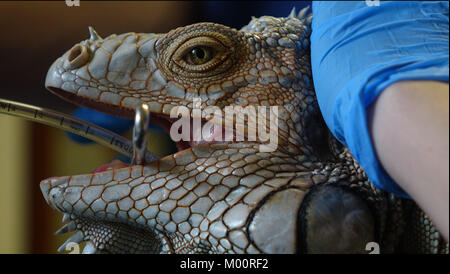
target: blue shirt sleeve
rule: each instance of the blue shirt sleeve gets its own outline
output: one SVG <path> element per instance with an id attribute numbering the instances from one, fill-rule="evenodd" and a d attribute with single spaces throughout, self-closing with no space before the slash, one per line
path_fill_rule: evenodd
<path id="1" fill-rule="evenodd" d="M 406 80 L 426 80 L 449 81 L 449 2 L 363 1 L 340 2 L 342 1 L 325 2 L 313 1 L 313 16 L 311 42 L 311 59 L 313 76 L 318 102 L 327 125 L 338 140 L 347 146 L 364 169 L 375 186 L 403 197 L 409 197 L 387 174 L 376 157 L 366 121 L 366 109 L 386 87 L 397 81 Z"/>

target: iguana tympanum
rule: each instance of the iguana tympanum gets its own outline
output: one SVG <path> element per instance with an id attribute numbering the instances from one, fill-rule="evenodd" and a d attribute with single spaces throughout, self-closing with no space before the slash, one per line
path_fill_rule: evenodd
<path id="1" fill-rule="evenodd" d="M 213 23 L 199 23 L 175 29 L 165 34 L 128 33 L 101 38 L 91 27 L 89 39 L 80 42 L 53 63 L 47 75 L 46 88 L 70 102 L 122 117 L 133 118 L 136 107 L 147 102 L 151 112 L 151 121 L 168 129 L 176 121 L 169 116 L 173 107 L 184 106 L 192 111 L 194 98 L 201 98 L 201 107 L 216 106 L 220 111 L 230 106 L 278 106 L 276 151 L 260 151 L 261 141 L 225 141 L 178 142 L 179 152 L 145 164 L 132 166 L 115 162 L 105 169 L 89 174 L 50 178 L 41 182 L 41 188 L 48 205 L 63 213 L 65 224 L 57 233 L 76 231 L 59 250 L 63 250 L 69 242 L 87 242 L 84 253 L 369 253 L 365 248 L 377 242 L 381 252 L 448 252 L 448 247 L 425 214 L 411 201 L 401 199 L 374 187 L 347 150 L 331 136 L 322 119 L 315 96 L 311 74 L 309 37 L 312 16 L 302 10 L 298 15 L 294 11 L 285 19 L 266 16 L 254 18 L 240 30 Z M 224 127 L 220 122 L 215 121 L 211 136 Z M 204 124 L 208 117 L 202 116 Z"/>

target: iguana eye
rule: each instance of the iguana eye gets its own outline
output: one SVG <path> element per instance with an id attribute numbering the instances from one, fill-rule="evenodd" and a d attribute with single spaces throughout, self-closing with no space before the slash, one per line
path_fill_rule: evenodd
<path id="1" fill-rule="evenodd" d="M 186 61 L 188 64 L 195 65 L 200 65 L 205 63 L 211 60 L 214 56 L 214 49 L 210 48 L 211 47 L 199 46 L 201 47 L 196 47 L 191 50 L 186 56 Z"/>
<path id="2" fill-rule="evenodd" d="M 186 32 L 180 31 L 175 31 L 166 35 L 155 45 L 155 49 L 158 53 L 158 60 L 162 70 L 169 75 L 173 75 L 180 79 L 194 81 L 197 79 L 208 77 L 217 77 L 221 74 L 230 72 L 230 68 L 242 59 L 236 53 L 237 50 L 242 51 L 246 51 L 247 47 L 243 47 L 243 42 L 238 34 L 237 37 L 229 36 L 227 32 L 223 33 L 221 28 L 217 31 L 213 29 L 208 31 L 203 29 L 193 28 Z M 210 26 L 220 28 L 214 24 Z M 237 38 L 233 40 L 230 38 Z"/>
<path id="3" fill-rule="evenodd" d="M 227 59 L 230 52 L 228 48 L 220 42 L 214 38 L 205 36 L 200 37 L 196 37 L 183 42 L 182 44 L 177 47 L 173 54 L 172 59 L 183 71 L 192 72 L 199 72 L 199 73 L 213 70 L 222 64 Z"/>

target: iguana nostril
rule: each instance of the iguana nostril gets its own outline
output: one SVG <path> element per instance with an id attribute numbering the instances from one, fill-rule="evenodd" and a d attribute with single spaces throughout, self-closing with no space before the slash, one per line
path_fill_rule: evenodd
<path id="1" fill-rule="evenodd" d="M 48 196 L 48 199 L 50 203 L 50 205 L 56 209 L 60 209 L 59 206 L 63 198 L 63 191 L 61 188 L 57 187 L 50 189 Z"/>
<path id="2" fill-rule="evenodd" d="M 77 44 L 70 50 L 67 56 L 67 59 L 68 69 L 75 69 L 80 67 L 87 63 L 87 62 L 89 58 L 89 52 L 86 46 L 81 45 Z"/>

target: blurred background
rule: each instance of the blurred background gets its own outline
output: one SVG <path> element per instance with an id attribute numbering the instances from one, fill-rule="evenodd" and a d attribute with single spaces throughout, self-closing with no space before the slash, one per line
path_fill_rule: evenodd
<path id="1" fill-rule="evenodd" d="M 295 5 L 297 11 L 311 3 L 307 2 L 283 2 L 257 1 L 221 2 L 214 1 L 194 2 L 176 2 L 90 1 L 81 0 L 79 7 L 68 7 L 64 1 L 0 1 L 0 8 L 0 98 L 12 100 L 43 107 L 78 116 L 86 120 L 95 115 L 62 100 L 45 90 L 44 85 L 46 73 L 52 62 L 75 44 L 89 36 L 88 26 L 93 26 L 103 38 L 114 33 L 135 32 L 149 32 L 164 33 L 176 27 L 204 21 L 218 23 L 239 29 L 250 21 L 251 16 L 287 16 Z M 116 153 L 104 147 L 75 138 L 69 138 L 64 131 L 21 119 L 0 114 L 0 253 L 56 253 L 56 249 L 67 239 L 68 235 L 53 235 L 61 225 L 61 214 L 50 209 L 43 199 L 38 183 L 47 177 L 89 173 L 97 167 L 118 157 Z M 173 144 L 166 138 L 160 138 L 164 133 L 155 128 L 151 134 L 150 149 L 157 154 L 166 155 L 174 150 Z M 131 121 L 122 121 L 108 116 L 97 116 L 100 120 L 118 121 L 112 124 L 123 125 L 119 128 L 110 128 L 130 138 L 131 134 Z"/>

